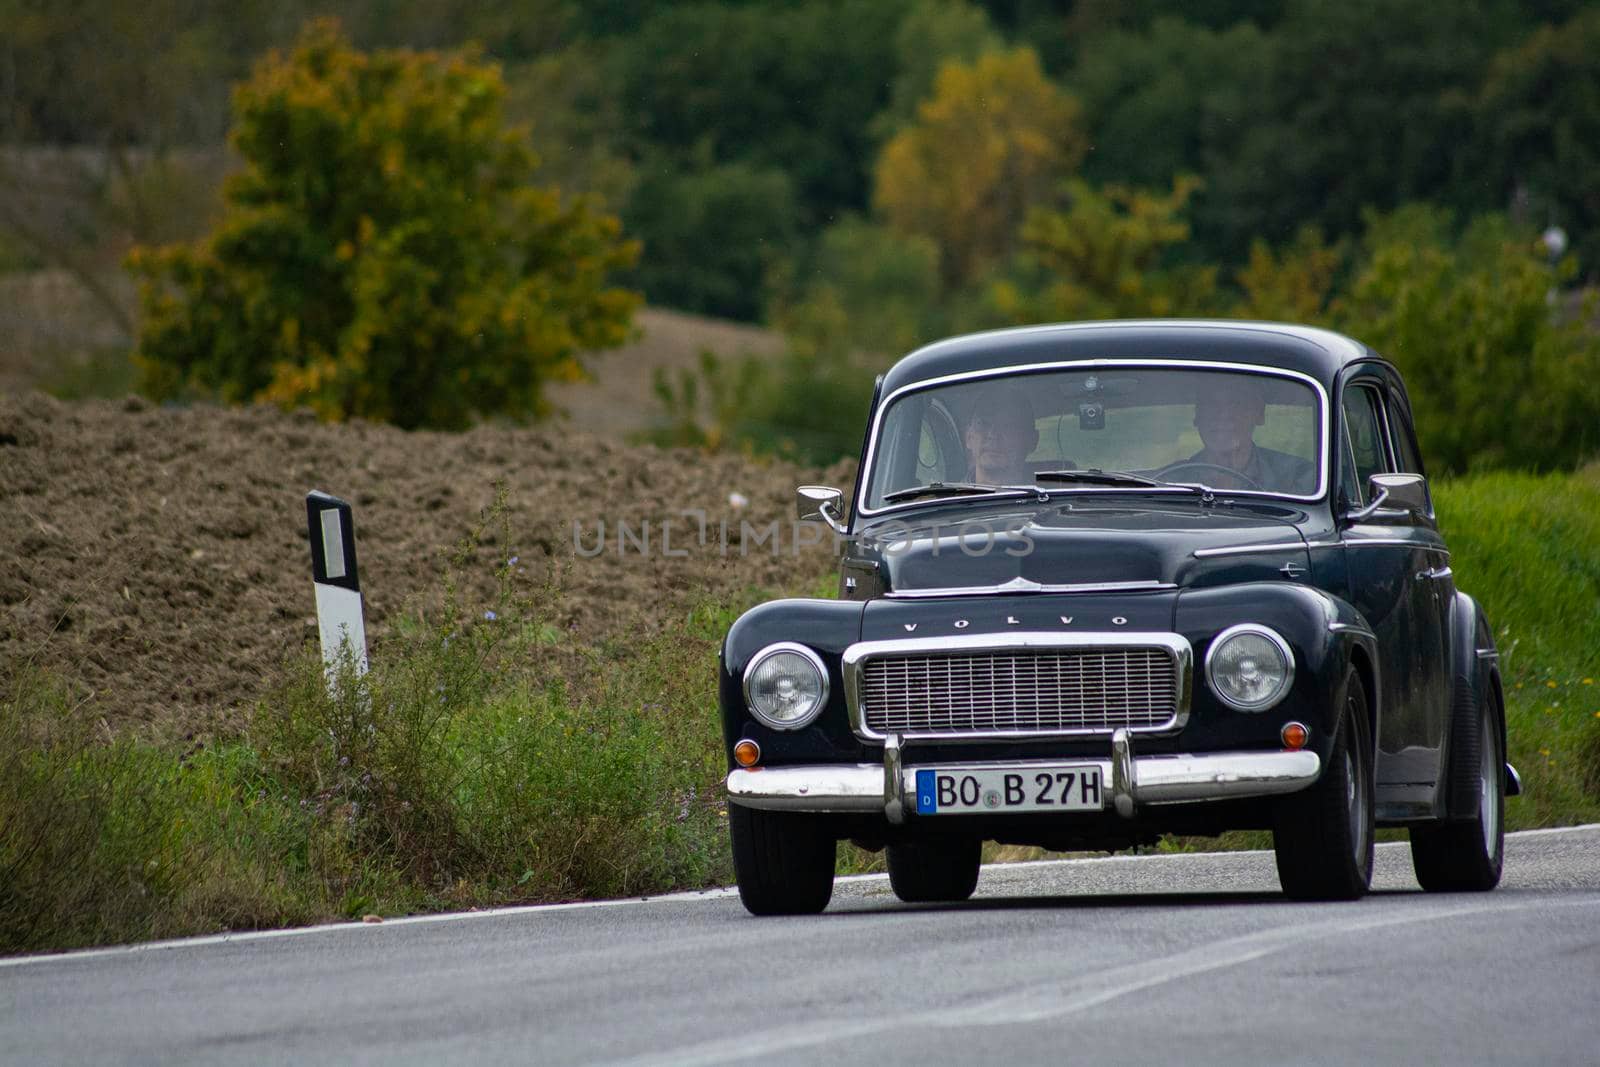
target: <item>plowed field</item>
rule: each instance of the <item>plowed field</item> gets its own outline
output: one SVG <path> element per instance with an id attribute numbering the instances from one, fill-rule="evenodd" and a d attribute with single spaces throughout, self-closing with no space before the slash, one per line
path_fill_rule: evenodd
<path id="1" fill-rule="evenodd" d="M 536 575 L 559 571 L 560 595 L 551 604 L 554 620 L 574 642 L 594 644 L 672 632 L 696 603 L 734 597 L 749 589 L 813 584 L 830 566 L 827 546 L 791 551 L 792 487 L 805 481 L 846 482 L 847 469 L 816 473 L 780 463 L 627 446 L 562 430 L 483 427 L 463 434 L 409 433 L 365 423 L 330 425 L 273 409 L 157 408 L 139 400 L 64 403 L 36 393 L 0 398 L 0 668 L 30 659 L 74 681 L 114 730 L 138 723 L 177 737 L 235 724 L 260 696 L 288 655 L 316 638 L 303 494 L 318 487 L 352 502 L 373 655 L 401 612 L 438 604 L 443 559 L 506 485 L 510 544 L 492 529 L 467 577 L 466 599 L 490 600 L 493 562 L 513 555 Z M 720 550 L 715 532 L 720 521 L 785 522 L 781 549 Z M 617 552 L 616 522 L 654 525 L 649 551 Z M 605 550 L 589 558 L 575 551 L 574 520 L 591 550 L 600 520 L 608 524 Z M 705 547 L 695 543 L 698 520 L 679 513 L 702 508 L 713 532 Z M 663 554 L 659 536 L 661 521 L 672 523 L 674 556 Z"/>

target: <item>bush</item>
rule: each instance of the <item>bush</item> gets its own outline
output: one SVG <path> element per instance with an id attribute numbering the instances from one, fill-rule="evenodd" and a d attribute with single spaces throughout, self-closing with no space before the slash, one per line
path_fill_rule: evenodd
<path id="1" fill-rule="evenodd" d="M 1450 214 L 1419 204 L 1387 217 L 1370 217 L 1364 260 L 1346 296 L 1334 305 L 1334 322 L 1393 359 L 1404 373 L 1415 408 L 1424 457 L 1435 474 L 1489 467 L 1548 469 L 1575 466 L 1600 448 L 1600 338 L 1582 315 L 1566 320 L 1555 306 L 1560 285 L 1570 274 L 1572 263 L 1550 264 L 1530 233 L 1520 234 L 1500 216 L 1480 216 L 1457 239 Z"/>
<path id="2" fill-rule="evenodd" d="M 504 128 L 501 117 L 502 83 L 497 69 L 476 61 L 471 53 L 357 52 L 329 22 L 314 22 L 287 57 L 273 52 L 235 93 L 232 142 L 244 167 L 227 185 L 225 214 L 217 232 L 196 244 L 134 249 L 129 263 L 142 279 L 143 322 L 136 354 L 148 390 L 161 397 L 197 389 L 233 401 L 265 400 L 313 407 L 326 418 L 360 416 L 414 427 L 461 428 L 476 414 L 542 414 L 542 384 L 582 376 L 580 352 L 622 344 L 637 297 L 604 284 L 607 274 L 631 264 L 637 249 L 620 238 L 617 220 L 530 184 L 537 161 L 518 131 Z"/>

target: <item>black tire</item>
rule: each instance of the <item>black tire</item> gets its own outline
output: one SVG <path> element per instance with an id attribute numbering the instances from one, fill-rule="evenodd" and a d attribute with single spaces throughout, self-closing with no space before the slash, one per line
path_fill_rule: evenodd
<path id="1" fill-rule="evenodd" d="M 1450 782 L 1452 799 L 1471 797 L 1477 810 L 1467 819 L 1411 828 L 1410 836 L 1413 865 L 1418 883 L 1428 892 L 1481 892 L 1493 889 L 1502 877 L 1504 846 L 1505 771 L 1498 720 L 1491 701 L 1480 701 L 1464 681 L 1458 684 L 1458 695 L 1452 719 Z"/>
<path id="2" fill-rule="evenodd" d="M 814 914 L 823 911 L 831 897 L 836 863 L 836 842 L 819 823 L 816 817 L 800 813 L 763 811 L 729 803 L 729 818 L 734 865 L 740 898 L 747 910 L 756 916 Z"/>
<path id="3" fill-rule="evenodd" d="M 1353 900 L 1363 896 L 1370 886 L 1374 851 L 1374 781 L 1367 698 L 1359 675 L 1352 668 L 1342 681 L 1342 709 L 1331 753 L 1315 785 L 1289 797 L 1279 808 L 1274 829 L 1274 845 L 1277 869 L 1284 893 L 1292 899 L 1308 901 Z"/>
<path id="4" fill-rule="evenodd" d="M 952 838 L 887 845 L 887 863 L 891 888 L 900 900 L 912 903 L 954 902 L 967 900 L 975 890 L 981 864 L 981 839 Z"/>

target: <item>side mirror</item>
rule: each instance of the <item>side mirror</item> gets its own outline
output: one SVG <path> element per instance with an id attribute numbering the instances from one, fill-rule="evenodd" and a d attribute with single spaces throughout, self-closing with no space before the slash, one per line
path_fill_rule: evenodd
<path id="1" fill-rule="evenodd" d="M 821 486 L 800 486 L 797 490 L 796 501 L 798 518 L 802 521 L 817 521 L 824 522 L 837 533 L 844 533 L 846 529 L 841 519 L 842 492 L 838 489 Z"/>
<path id="2" fill-rule="evenodd" d="M 1429 495 L 1425 476 L 1413 473 L 1372 474 L 1369 479 L 1369 493 L 1371 502 L 1364 508 L 1347 513 L 1346 520 L 1350 522 L 1408 523 L 1427 516 L 1429 511 Z"/>

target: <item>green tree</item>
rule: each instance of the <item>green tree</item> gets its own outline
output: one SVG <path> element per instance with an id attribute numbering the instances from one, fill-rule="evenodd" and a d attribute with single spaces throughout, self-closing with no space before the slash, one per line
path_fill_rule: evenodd
<path id="1" fill-rule="evenodd" d="M 1043 202 L 1061 179 L 1075 170 L 1087 147 L 1076 102 L 1046 78 L 1032 49 L 985 54 L 970 64 L 947 62 L 937 77 L 933 96 L 918 107 L 917 119 L 886 144 L 877 162 L 875 203 L 882 217 L 898 232 L 930 238 L 940 247 L 943 278 L 949 288 L 959 288 L 1009 256 L 1020 224 L 1030 207 Z"/>
<path id="2" fill-rule="evenodd" d="M 1600 9 L 1590 8 L 1563 25 L 1541 27 L 1529 40 L 1496 56 L 1475 108 L 1480 150 L 1470 156 L 1470 173 L 1461 175 L 1461 181 L 1488 182 L 1502 204 L 1525 200 L 1528 219 L 1533 225 L 1560 224 L 1574 237 L 1584 275 L 1600 279 Z"/>
<path id="3" fill-rule="evenodd" d="M 1518 25 L 1499 0 L 1463 0 L 1448 7 L 1379 0 L 1292 0 L 1261 53 L 1243 59 L 1265 67 L 1259 90 L 1227 127 L 1216 131 L 1201 175 L 1208 184 L 1194 214 L 1196 233 L 1212 258 L 1240 262 L 1257 236 L 1276 243 L 1289 239 L 1304 223 L 1316 225 L 1332 238 L 1359 234 L 1365 207 L 1390 210 L 1408 201 L 1442 199 L 1488 207 L 1471 189 L 1448 195 L 1455 157 L 1470 138 L 1464 115 L 1445 104 L 1451 95 L 1470 91 L 1481 80 L 1494 46 Z"/>
<path id="4" fill-rule="evenodd" d="M 1223 165 L 1237 140 L 1240 121 L 1257 115 L 1266 86 L 1274 40 L 1250 22 L 1215 31 L 1178 18 L 1164 16 L 1142 31 L 1114 30 L 1097 36 L 1068 74 L 1065 83 L 1083 102 L 1094 149 L 1084 161 L 1084 176 L 1091 181 L 1147 186 L 1164 186 L 1180 173 L 1203 174 L 1211 164 Z"/>
<path id="5" fill-rule="evenodd" d="M 290 54 L 271 53 L 235 92 L 232 142 L 244 167 L 226 186 L 226 214 L 215 232 L 196 244 L 135 250 L 130 262 L 142 279 L 143 324 L 135 356 L 157 396 L 195 388 L 232 401 L 261 400 L 310 405 L 325 417 L 361 416 L 409 426 L 461 427 L 480 414 L 538 415 L 545 381 L 582 375 L 581 353 L 620 344 L 628 334 L 635 294 L 606 286 L 606 275 L 631 263 L 636 248 L 620 238 L 617 221 L 529 182 L 537 161 L 521 134 L 502 123 L 500 73 L 468 53 L 360 52 L 330 22 L 310 24 Z"/>
<path id="6" fill-rule="evenodd" d="M 641 235 L 645 251 L 633 279 L 651 302 L 694 312 L 750 321 L 758 319 L 766 303 L 764 285 L 768 272 L 794 254 L 801 229 L 800 208 L 792 181 L 784 170 L 734 163 L 682 171 L 663 165 L 644 167 L 625 214 L 629 231 Z"/>
<path id="7" fill-rule="evenodd" d="M 1434 473 L 1460 472 L 1475 467 L 1557 468 L 1576 465 L 1600 449 L 1600 340 L 1582 316 L 1564 317 L 1552 303 L 1559 284 L 1572 273 L 1572 258 L 1552 266 L 1531 234 L 1518 232 L 1501 215 L 1480 216 L 1457 239 L 1451 214 L 1430 206 L 1411 206 L 1386 217 L 1370 216 L 1363 263 L 1348 293 L 1334 308 L 1336 322 L 1395 361 L 1404 373 L 1415 409 L 1425 459 Z"/>
<path id="8" fill-rule="evenodd" d="M 850 217 L 825 230 L 809 261 L 806 286 L 800 297 L 779 308 L 775 321 L 790 336 L 807 332 L 809 323 L 831 323 L 860 350 L 881 356 L 898 355 L 945 332 L 942 310 L 938 249 L 928 238 L 900 235 L 881 225 Z"/>
<path id="9" fill-rule="evenodd" d="M 1189 225 L 1183 213 L 1199 182 L 1190 177 L 1176 180 L 1168 194 L 1112 185 L 1099 190 L 1078 179 L 1067 183 L 1065 208 L 1035 208 L 1020 231 L 1025 258 L 1034 269 L 1034 285 L 1005 281 L 996 286 L 995 301 L 1014 321 L 1074 320 L 1204 314 L 1213 307 L 1216 284 L 1216 268 L 1167 263 L 1173 251 L 1189 239 Z"/>
<path id="10" fill-rule="evenodd" d="M 702 170 L 708 166 L 741 163 L 760 170 L 782 170 L 790 176 L 805 222 L 816 226 L 834 212 L 865 207 L 874 145 L 868 122 L 887 104 L 889 74 L 894 68 L 893 40 L 908 0 L 815 0 L 807 3 L 701 3 L 661 5 L 615 53 L 614 81 L 634 137 L 679 170 Z"/>

